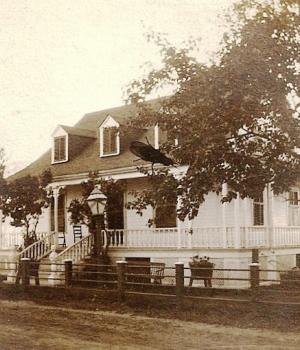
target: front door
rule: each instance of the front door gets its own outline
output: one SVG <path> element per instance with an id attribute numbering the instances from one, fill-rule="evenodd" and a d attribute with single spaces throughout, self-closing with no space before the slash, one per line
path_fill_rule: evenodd
<path id="1" fill-rule="evenodd" d="M 112 196 L 108 197 L 107 208 L 107 223 L 108 229 L 124 229 L 124 196 L 123 192 L 116 192 Z"/>

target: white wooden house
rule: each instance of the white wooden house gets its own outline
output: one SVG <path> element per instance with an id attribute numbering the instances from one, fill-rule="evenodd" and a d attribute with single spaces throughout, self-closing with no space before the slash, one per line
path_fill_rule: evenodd
<path id="1" fill-rule="evenodd" d="M 110 254 L 113 260 L 136 258 L 164 262 L 168 265 L 180 260 L 186 264 L 193 255 L 210 256 L 218 268 L 247 268 L 251 260 L 251 249 L 258 248 L 262 268 L 277 269 L 290 268 L 300 264 L 300 233 L 299 188 L 295 186 L 291 192 L 275 196 L 268 187 L 256 200 L 236 198 L 233 202 L 221 204 L 221 198 L 228 192 L 224 184 L 222 194 L 210 193 L 201 207 L 198 216 L 192 221 L 180 222 L 175 216 L 175 206 L 173 217 L 161 217 L 156 227 L 148 228 L 148 220 L 160 212 L 149 207 L 141 217 L 135 211 L 126 209 L 124 205 L 118 209 L 120 217 L 119 227 L 113 227 Z M 97 171 L 101 177 L 125 180 L 126 189 L 123 195 L 123 204 L 130 200 L 130 191 L 141 189 L 146 185 L 146 179 L 136 168 L 139 163 L 133 161 L 137 158 L 129 150 L 129 143 L 134 140 L 145 141 L 145 135 L 154 146 L 159 148 L 159 131 L 157 127 L 122 136 L 118 131 L 129 117 L 135 113 L 134 106 L 125 106 L 87 114 L 73 127 L 59 125 L 52 133 L 52 148 L 29 166 L 11 177 L 20 177 L 28 174 L 37 175 L 47 168 L 52 169 L 53 181 L 50 185 L 53 191 L 52 205 L 44 211 L 38 227 L 42 242 L 49 234 L 58 245 L 64 231 L 67 249 L 60 254 L 60 259 L 68 257 L 77 262 L 88 254 L 90 235 L 86 226 L 82 227 L 83 240 L 87 243 L 80 246 L 85 248 L 80 250 L 78 244 L 74 240 L 74 230 L 69 218 L 67 208 L 72 200 L 81 196 L 80 184 L 87 179 L 89 171 Z M 6 223 L 0 229 L 2 253 L 9 249 L 15 244 L 20 244 L 21 234 Z M 179 173 L 185 171 L 184 167 L 173 170 Z"/>

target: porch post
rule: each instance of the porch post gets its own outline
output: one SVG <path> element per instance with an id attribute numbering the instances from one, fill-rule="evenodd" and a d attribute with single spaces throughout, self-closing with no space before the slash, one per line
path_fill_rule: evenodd
<path id="1" fill-rule="evenodd" d="M 182 230 L 182 221 L 178 219 L 178 217 L 176 218 L 177 230 L 177 249 L 180 249 L 182 246 L 182 241 L 181 236 L 183 231 Z M 179 197 L 177 201 L 176 207 L 177 211 L 180 207 L 181 202 L 181 198 Z"/>
<path id="2" fill-rule="evenodd" d="M 238 249 L 241 247 L 240 226 L 240 197 L 239 193 L 237 193 L 237 197 L 234 201 L 234 246 L 237 250 Z"/>
<path id="3" fill-rule="evenodd" d="M 58 243 L 57 239 L 58 229 L 58 201 L 60 188 L 59 187 L 55 187 L 53 190 L 54 206 L 54 229 L 55 233 L 54 238 L 54 244 L 56 247 Z"/>
<path id="4" fill-rule="evenodd" d="M 270 184 L 268 184 L 266 189 L 267 209 L 266 207 L 267 217 L 267 240 L 269 248 L 272 248 L 274 244 L 274 216 L 273 207 L 274 195 Z"/>
<path id="5" fill-rule="evenodd" d="M 3 214 L 1 209 L 0 212 L 0 248 L 2 248 L 3 242 L 2 232 L 3 234 L 2 225 Z"/>
<path id="6" fill-rule="evenodd" d="M 227 232 L 226 228 L 227 224 L 227 217 L 226 219 L 227 211 L 227 202 L 223 202 L 225 203 L 222 203 L 222 234 L 223 248 L 227 248 Z M 227 183 L 223 183 L 222 186 L 222 198 L 225 198 L 227 195 L 228 191 L 228 187 Z"/>

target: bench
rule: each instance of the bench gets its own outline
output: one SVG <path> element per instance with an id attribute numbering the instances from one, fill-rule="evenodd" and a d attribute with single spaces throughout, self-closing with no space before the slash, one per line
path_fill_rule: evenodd
<path id="1" fill-rule="evenodd" d="M 162 284 L 162 280 L 164 277 L 164 275 L 165 263 L 153 262 L 151 262 L 150 265 L 150 272 L 151 280 L 153 280 L 153 283 L 156 284 Z"/>
<path id="2" fill-rule="evenodd" d="M 161 284 L 164 277 L 165 263 L 155 262 L 128 261 L 127 270 L 127 279 L 129 282 L 146 283 Z"/>

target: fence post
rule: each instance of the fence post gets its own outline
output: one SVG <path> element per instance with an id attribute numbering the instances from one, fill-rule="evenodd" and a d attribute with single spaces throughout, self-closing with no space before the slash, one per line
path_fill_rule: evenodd
<path id="1" fill-rule="evenodd" d="M 125 283 L 126 281 L 125 274 L 127 267 L 127 262 L 125 261 L 117 261 L 117 268 L 118 286 L 118 293 L 119 301 L 123 302 L 125 299 Z"/>
<path id="2" fill-rule="evenodd" d="M 22 280 L 22 285 L 25 290 L 29 285 L 30 283 L 30 258 L 22 258 L 21 261 Z"/>
<path id="3" fill-rule="evenodd" d="M 65 261 L 64 259 L 65 269 L 65 287 L 71 287 L 72 283 L 72 260 L 70 259 L 66 259 Z"/>
<path id="4" fill-rule="evenodd" d="M 184 292 L 184 263 L 180 262 L 176 262 L 178 263 L 175 263 L 175 267 L 176 285 L 176 301 L 177 307 L 179 310 L 182 309 L 183 304 Z"/>
<path id="5" fill-rule="evenodd" d="M 254 302 L 257 298 L 257 296 L 258 288 L 260 283 L 259 278 L 259 272 L 260 264 L 258 263 L 252 263 L 248 266 L 250 266 L 250 286 L 253 293 L 252 299 Z"/>

